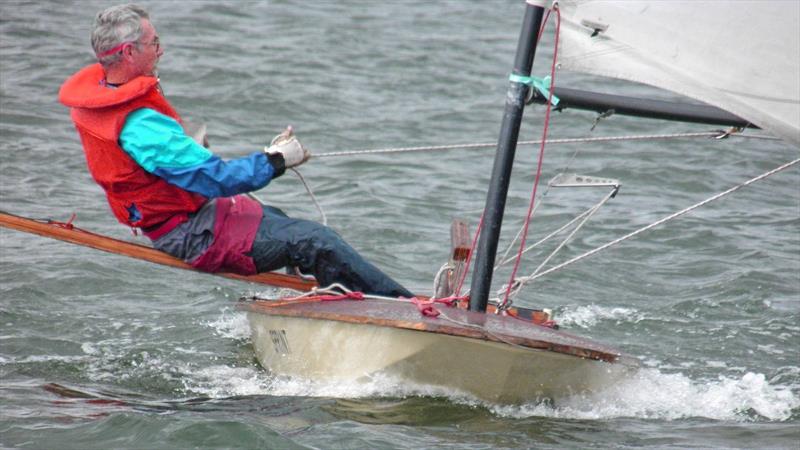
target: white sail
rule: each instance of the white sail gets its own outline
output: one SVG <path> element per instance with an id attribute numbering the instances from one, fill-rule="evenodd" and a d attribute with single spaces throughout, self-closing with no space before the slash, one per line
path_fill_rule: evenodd
<path id="1" fill-rule="evenodd" d="M 634 81 L 666 89 L 718 107 L 745 119 L 794 145 L 800 146 L 800 0 L 759 1 L 627 1 L 560 0 L 558 4 L 562 15 L 561 40 L 558 63 L 561 68 Z"/>

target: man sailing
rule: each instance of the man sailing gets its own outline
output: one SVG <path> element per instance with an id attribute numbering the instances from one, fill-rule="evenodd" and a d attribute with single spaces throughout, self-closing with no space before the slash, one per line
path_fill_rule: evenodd
<path id="1" fill-rule="evenodd" d="M 227 271 L 248 275 L 293 266 L 315 277 L 321 287 L 338 282 L 352 290 L 376 295 L 412 297 L 411 293 L 364 259 L 333 230 L 316 222 L 290 218 L 279 209 L 261 205 L 243 194 L 260 189 L 292 167 L 303 164 L 311 156 L 288 128 L 263 151 L 256 151 L 245 157 L 224 161 L 184 133 L 180 116 L 162 94 L 155 68 L 165 51 L 146 10 L 129 3 L 108 8 L 96 16 L 91 42 L 98 62 L 80 70 L 63 84 L 59 93 L 59 100 L 71 109 L 71 116 L 80 137 L 91 175 L 104 190 L 113 213 L 121 223 L 141 229 L 157 249 L 182 259 L 197 269 L 210 272 Z"/>

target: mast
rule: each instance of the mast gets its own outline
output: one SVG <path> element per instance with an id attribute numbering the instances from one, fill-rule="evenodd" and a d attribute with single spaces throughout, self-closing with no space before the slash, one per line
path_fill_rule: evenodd
<path id="1" fill-rule="evenodd" d="M 471 283 L 469 310 L 481 312 L 486 311 L 493 270 L 512 168 L 525 102 L 529 87 L 521 82 L 510 81 L 502 123 L 484 213 L 483 225 L 478 242 L 474 272 Z M 526 8 L 514 63 L 513 74 L 524 77 L 530 76 L 539 32 L 544 12 L 546 0 L 526 0 Z"/>

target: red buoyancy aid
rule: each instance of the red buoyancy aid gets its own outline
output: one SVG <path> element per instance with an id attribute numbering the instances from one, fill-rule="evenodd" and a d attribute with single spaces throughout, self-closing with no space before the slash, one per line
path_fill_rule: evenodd
<path id="1" fill-rule="evenodd" d="M 98 184 L 105 190 L 110 207 L 119 221 L 132 227 L 150 227 L 160 224 L 176 214 L 186 214 L 196 212 L 207 200 L 204 196 L 181 189 L 146 171 L 120 147 L 118 139 L 128 114 L 140 108 L 150 108 L 181 122 L 180 117 L 160 92 L 157 78 L 149 76 L 138 77 L 114 89 L 104 86 L 105 74 L 100 64 L 93 64 L 81 70 L 68 79 L 62 86 L 59 93 L 59 100 L 71 109 L 71 116 L 81 139 L 90 173 Z M 138 211 L 140 218 L 131 217 L 132 210 Z"/>

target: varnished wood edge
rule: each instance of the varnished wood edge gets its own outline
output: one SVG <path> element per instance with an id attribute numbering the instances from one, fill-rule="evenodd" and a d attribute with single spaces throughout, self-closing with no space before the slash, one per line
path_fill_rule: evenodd
<path id="1" fill-rule="evenodd" d="M 303 311 L 287 308 L 276 307 L 269 301 L 242 301 L 237 304 L 236 308 L 244 311 L 269 315 L 336 321 L 347 323 L 369 325 L 436 333 L 459 337 L 471 338 L 508 344 L 509 343 L 530 349 L 542 350 L 611 363 L 617 362 L 620 354 L 605 352 L 579 347 L 511 336 L 488 332 L 478 327 L 459 327 L 450 325 L 444 321 L 440 324 L 432 324 L 428 322 L 422 322 L 358 316 L 320 311 Z M 285 306 L 291 304 L 287 302 L 279 306 Z"/>
<path id="2" fill-rule="evenodd" d="M 198 270 L 179 259 L 147 246 L 120 240 L 97 234 L 77 228 L 67 228 L 59 224 L 42 222 L 18 216 L 0 211 L 0 226 L 92 248 L 103 251 L 180 269 L 189 270 L 206 273 Z M 213 273 L 213 275 L 272 286 L 307 291 L 315 287 L 316 283 L 295 276 L 277 273 L 262 273 L 248 276 L 225 272 Z"/>

